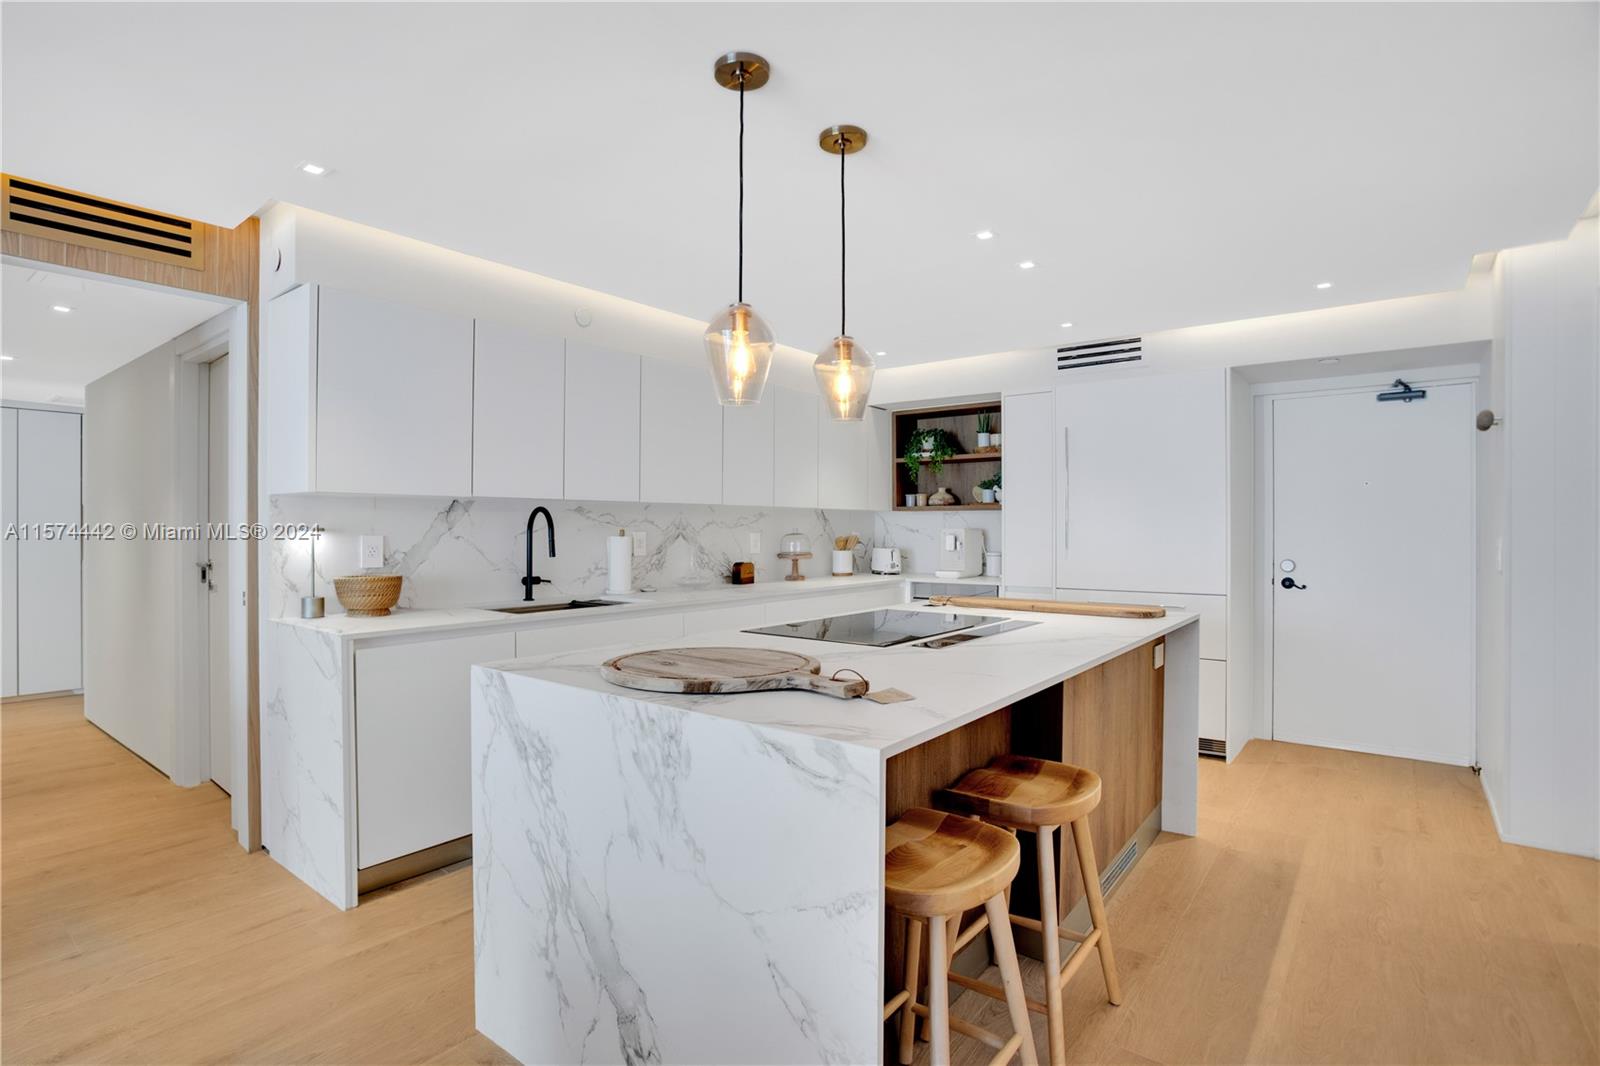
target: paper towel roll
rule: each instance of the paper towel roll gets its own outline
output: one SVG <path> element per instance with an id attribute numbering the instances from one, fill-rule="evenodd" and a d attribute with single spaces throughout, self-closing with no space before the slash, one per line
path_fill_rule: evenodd
<path id="1" fill-rule="evenodd" d="M 610 594 L 622 594 L 634 591 L 632 572 L 632 539 L 626 536 L 613 536 L 607 538 L 608 583 L 605 591 Z"/>

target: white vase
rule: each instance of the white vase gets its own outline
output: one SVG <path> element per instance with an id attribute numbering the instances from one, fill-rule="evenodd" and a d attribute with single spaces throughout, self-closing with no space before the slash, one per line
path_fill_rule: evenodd
<path id="1" fill-rule="evenodd" d="M 1001 447 L 1001 434 L 997 432 L 990 435 L 990 444 L 994 447 L 998 448 Z"/>
<path id="2" fill-rule="evenodd" d="M 993 490 L 994 494 L 994 501 L 998 503 L 1002 502 L 1002 488 L 997 488 Z"/>
<path id="3" fill-rule="evenodd" d="M 996 502 L 994 489 L 980 489 L 981 497 L 980 502 L 988 504 Z"/>
<path id="4" fill-rule="evenodd" d="M 917 494 L 911 493 L 906 493 L 904 499 L 906 507 L 914 507 L 918 505 L 917 500 Z"/>
<path id="5" fill-rule="evenodd" d="M 980 450 L 991 446 L 991 434 L 984 432 L 977 432 L 977 448 Z"/>

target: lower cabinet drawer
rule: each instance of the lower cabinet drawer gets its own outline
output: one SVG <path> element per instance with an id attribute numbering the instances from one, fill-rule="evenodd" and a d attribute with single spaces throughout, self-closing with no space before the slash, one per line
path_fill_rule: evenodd
<path id="1" fill-rule="evenodd" d="M 1199 723 L 1198 734 L 1201 738 L 1226 742 L 1227 737 L 1227 707 L 1226 662 L 1212 659 L 1201 659 L 1199 663 Z"/>
<path id="2" fill-rule="evenodd" d="M 357 784 L 357 867 L 365 868 L 471 834 L 470 769 L 470 667 L 476 663 L 509 659 L 515 650 L 512 633 L 501 633 L 358 649 L 355 655 L 355 729 Z"/>
<path id="3" fill-rule="evenodd" d="M 515 653 L 518 658 L 612 644 L 631 643 L 682 638 L 684 631 L 684 615 L 672 613 L 547 627 L 517 631 Z"/>
<path id="4" fill-rule="evenodd" d="M 685 635 L 691 634 L 762 627 L 767 624 L 764 604 L 742 604 L 734 606 L 688 611 L 683 616 Z"/>

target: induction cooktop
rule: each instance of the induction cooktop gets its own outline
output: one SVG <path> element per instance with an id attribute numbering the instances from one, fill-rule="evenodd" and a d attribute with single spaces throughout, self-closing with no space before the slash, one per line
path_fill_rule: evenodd
<path id="1" fill-rule="evenodd" d="M 886 647 L 937 636 L 1005 620 L 998 616 L 965 615 L 945 612 L 882 609 L 751 629 L 744 632 L 869 646 Z"/>

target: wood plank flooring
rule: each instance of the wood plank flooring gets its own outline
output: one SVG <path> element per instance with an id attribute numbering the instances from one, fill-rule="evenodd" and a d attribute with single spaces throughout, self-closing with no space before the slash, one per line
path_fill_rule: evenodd
<path id="1" fill-rule="evenodd" d="M 1109 901 L 1126 1003 L 1109 1007 L 1095 967 L 1086 968 L 1068 991 L 1068 1056 L 1073 1062 L 1176 1063 L 1600 1062 L 1600 863 L 1499 844 L 1475 778 L 1462 769 L 1255 741 L 1232 766 L 1202 760 L 1200 837 L 1163 837 Z M 244 855 L 233 842 L 225 797 L 212 787 L 183 791 L 85 722 L 76 698 L 0 706 L 0 1060 L 7 1062 L 483 1063 L 506 1060 L 472 1025 L 471 872 L 462 866 L 376 894 L 355 911 L 340 914 L 263 855 Z M 1003 1028 L 1003 1008 L 968 994 L 955 1010 Z M 982 1062 L 984 1049 L 956 1036 L 958 1062 Z"/>

